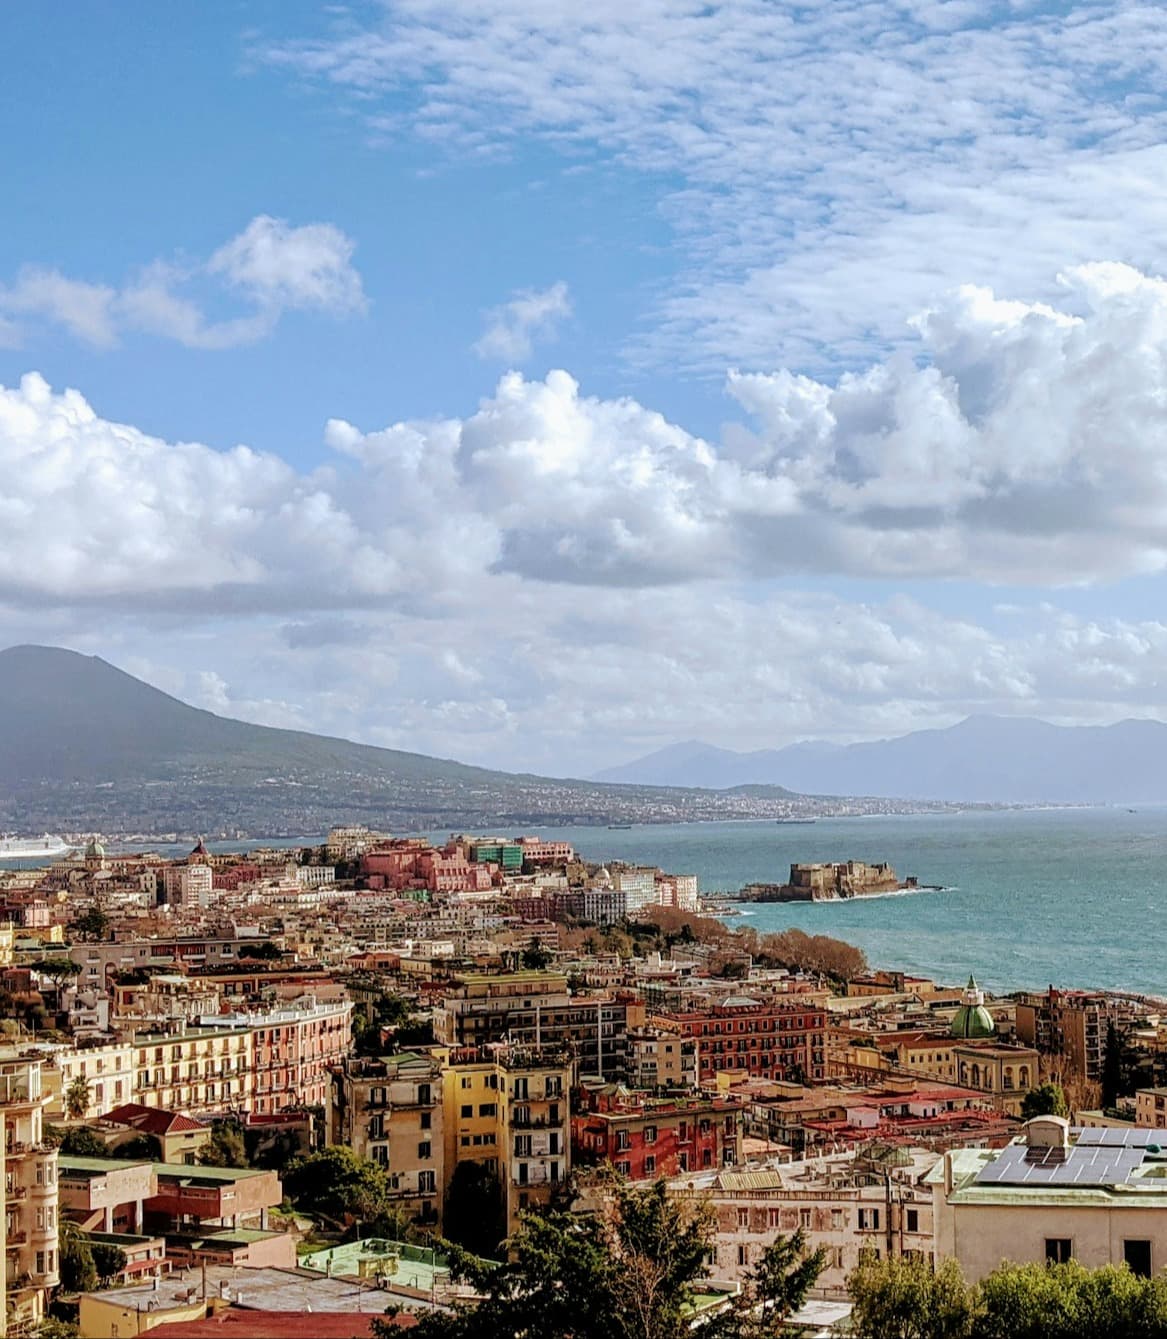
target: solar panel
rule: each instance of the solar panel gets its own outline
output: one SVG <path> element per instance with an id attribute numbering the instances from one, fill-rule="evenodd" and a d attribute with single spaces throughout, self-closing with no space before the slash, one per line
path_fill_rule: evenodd
<path id="1" fill-rule="evenodd" d="M 1099 1142 L 1062 1149 L 1030 1149 L 1023 1145 L 1008 1145 L 996 1158 L 981 1169 L 976 1178 L 976 1184 L 1071 1186 L 1106 1186 L 1124 1184 L 1145 1159 L 1145 1146 L 1129 1147 Z"/>
<path id="2" fill-rule="evenodd" d="M 1157 1130 L 1142 1128 L 1097 1127 L 1082 1128 L 1078 1134 L 1077 1146 L 1096 1145 L 1145 1148 L 1151 1145 L 1167 1146 L 1167 1130 Z"/>

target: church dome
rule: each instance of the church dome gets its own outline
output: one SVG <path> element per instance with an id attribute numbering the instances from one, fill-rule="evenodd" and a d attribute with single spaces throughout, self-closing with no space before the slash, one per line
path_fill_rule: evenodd
<path id="1" fill-rule="evenodd" d="M 90 840 L 86 848 L 85 853 L 85 859 L 104 859 L 105 855 L 105 849 L 101 842 L 95 837 Z"/>
<path id="2" fill-rule="evenodd" d="M 995 1034 L 996 1026 L 990 1013 L 984 1003 L 984 992 L 978 988 L 974 978 L 970 976 L 960 1007 L 953 1018 L 950 1028 L 950 1034 L 953 1038 L 962 1039 L 988 1038 Z"/>

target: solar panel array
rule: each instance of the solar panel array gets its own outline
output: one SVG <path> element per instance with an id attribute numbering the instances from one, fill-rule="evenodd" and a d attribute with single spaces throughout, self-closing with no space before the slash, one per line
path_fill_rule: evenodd
<path id="1" fill-rule="evenodd" d="M 1156 1130 L 1144 1128 L 1088 1127 L 1080 1130 L 1077 1141 L 1078 1146 L 1089 1145 L 1100 1145 L 1133 1148 L 1147 1148 L 1152 1146 L 1167 1147 L 1167 1130 Z"/>
<path id="2" fill-rule="evenodd" d="M 1023 1145 L 1009 1145 L 976 1176 L 976 1184 L 1048 1186 L 1111 1186 L 1125 1183 L 1133 1172 L 1143 1164 L 1146 1156 L 1146 1145 L 1128 1147 L 1112 1142 L 1099 1141 L 1073 1146 L 1067 1149 L 1031 1149 Z"/>

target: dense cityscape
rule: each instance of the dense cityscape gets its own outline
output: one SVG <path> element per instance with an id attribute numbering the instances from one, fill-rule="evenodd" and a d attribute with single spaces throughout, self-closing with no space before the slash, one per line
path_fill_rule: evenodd
<path id="1" fill-rule="evenodd" d="M 0 1076 L 7 1162 L 2 1222 L 8 1335 L 67 1332 L 98 1339 L 157 1330 L 164 1339 L 213 1334 L 491 1334 L 504 1272 L 521 1268 L 536 1224 L 616 1224 L 652 1207 L 661 1225 L 700 1236 L 691 1276 L 677 1280 L 674 1323 L 722 1333 L 900 1333 L 864 1328 L 903 1271 L 991 1291 L 1004 1262 L 1122 1265 L 1137 1279 L 1157 1268 L 1167 1195 L 1167 1002 L 1058 988 L 989 1000 L 975 982 L 941 983 L 868 963 L 857 949 L 829 936 L 730 928 L 733 906 L 706 903 L 693 875 L 624 863 L 586 863 L 565 841 L 457 835 L 441 846 L 352 826 L 333 829 L 321 846 L 216 855 L 200 840 L 183 860 L 108 850 L 96 838 L 42 867 L 0 869 L 0 999 L 5 1037 Z M 791 869 L 798 895 L 887 884 L 894 870 L 852 863 Z M 791 1286 L 782 1307 L 758 1291 L 782 1249 Z"/>

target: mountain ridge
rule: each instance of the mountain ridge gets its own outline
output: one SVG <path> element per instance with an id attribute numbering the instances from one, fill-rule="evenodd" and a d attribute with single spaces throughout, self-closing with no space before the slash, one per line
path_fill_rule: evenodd
<path id="1" fill-rule="evenodd" d="M 1122 803 L 1167 801 L 1167 724 L 1154 718 L 1127 717 L 1108 725 L 1061 726 L 1038 718 L 976 714 L 951 725 L 843 746 L 807 740 L 778 749 L 739 752 L 688 740 L 680 763 L 669 746 L 593 776 L 604 783 L 706 786 L 723 789 L 744 785 L 780 784 L 800 794 L 853 794 L 976 803 Z"/>

